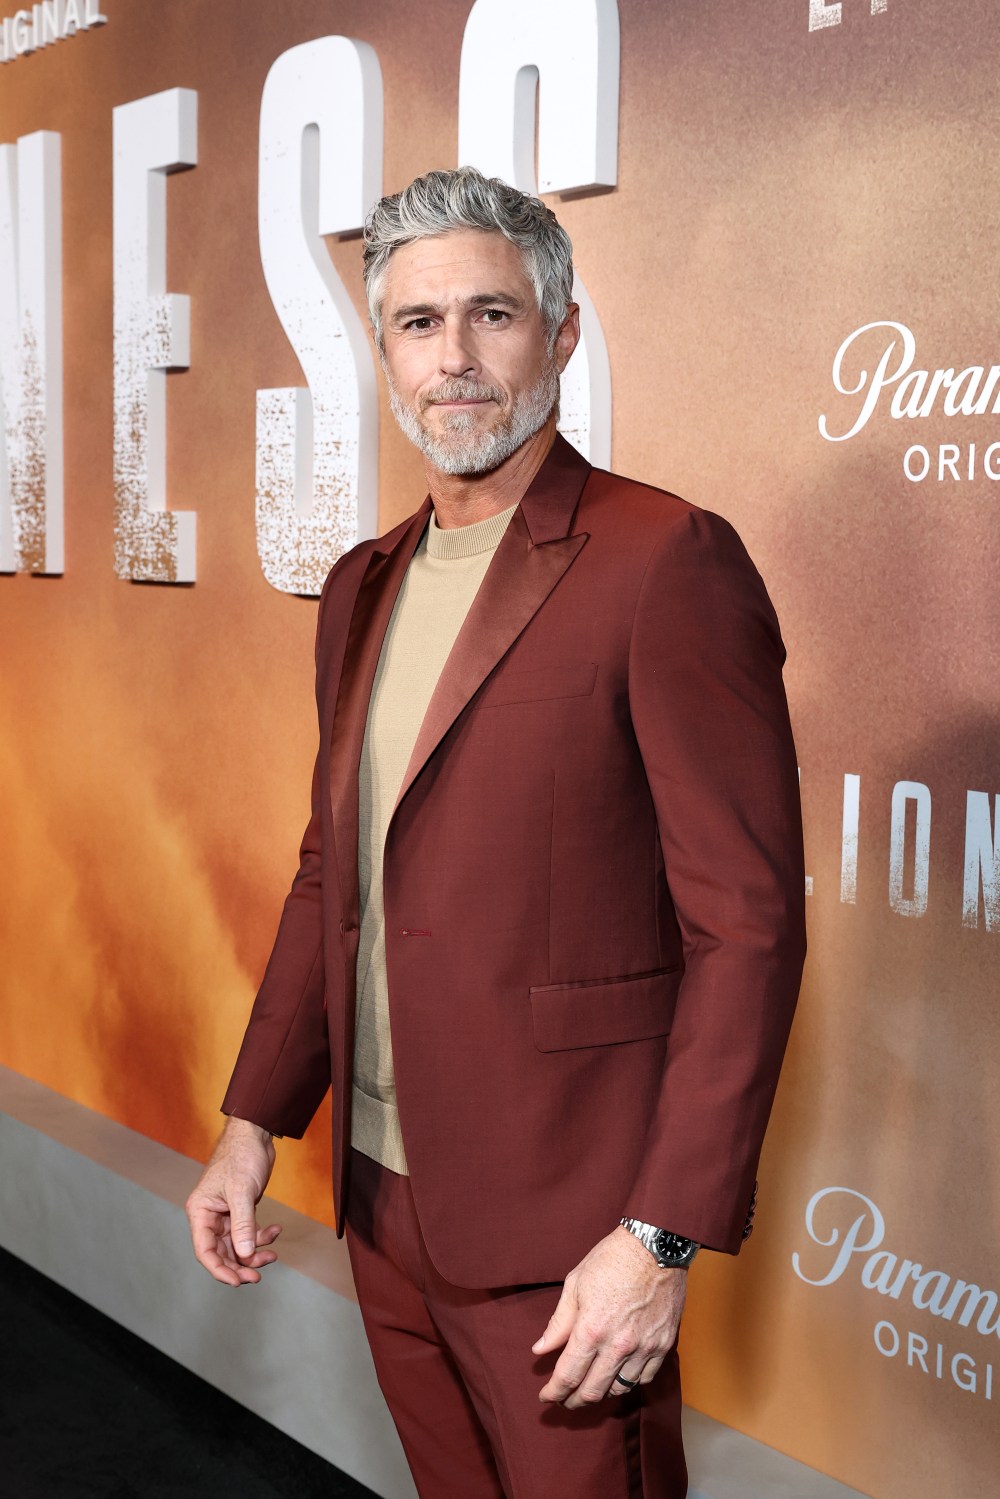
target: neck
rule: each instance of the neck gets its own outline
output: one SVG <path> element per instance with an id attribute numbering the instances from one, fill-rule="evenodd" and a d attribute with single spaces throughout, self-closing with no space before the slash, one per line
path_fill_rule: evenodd
<path id="1" fill-rule="evenodd" d="M 438 526 L 443 529 L 466 525 L 498 513 L 519 502 L 551 448 L 556 437 L 556 418 L 553 414 L 539 431 L 530 438 L 496 469 L 481 475 L 447 475 L 425 459 L 425 472 Z"/>

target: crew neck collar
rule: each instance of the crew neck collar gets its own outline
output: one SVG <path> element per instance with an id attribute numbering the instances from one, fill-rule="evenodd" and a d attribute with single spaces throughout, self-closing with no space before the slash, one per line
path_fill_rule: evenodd
<path id="1" fill-rule="evenodd" d="M 504 510 L 474 522 L 444 529 L 438 526 L 434 510 L 431 509 L 427 533 L 427 554 L 433 558 L 449 559 L 473 556 L 497 547 L 518 505 L 519 500 Z"/>

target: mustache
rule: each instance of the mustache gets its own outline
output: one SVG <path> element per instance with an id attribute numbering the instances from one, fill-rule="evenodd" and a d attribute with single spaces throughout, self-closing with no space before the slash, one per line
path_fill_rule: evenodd
<path id="1" fill-rule="evenodd" d="M 482 401 L 493 401 L 503 407 L 506 403 L 504 392 L 497 387 L 483 384 L 467 378 L 455 377 L 446 380 L 425 395 L 421 402 L 421 408 L 425 409 L 432 405 L 445 402 L 471 400 Z"/>

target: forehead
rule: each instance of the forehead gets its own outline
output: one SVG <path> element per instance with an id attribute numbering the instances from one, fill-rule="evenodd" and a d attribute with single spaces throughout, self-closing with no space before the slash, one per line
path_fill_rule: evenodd
<path id="1" fill-rule="evenodd" d="M 442 235 L 421 238 L 395 250 L 389 260 L 384 287 L 385 311 L 402 302 L 459 300 L 484 292 L 507 291 L 525 300 L 534 300 L 534 288 L 525 272 L 520 250 L 500 232 L 473 230 L 455 230 Z"/>

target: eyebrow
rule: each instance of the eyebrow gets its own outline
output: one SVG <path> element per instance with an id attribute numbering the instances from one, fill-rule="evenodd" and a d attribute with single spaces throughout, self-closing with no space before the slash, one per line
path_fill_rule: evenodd
<path id="1" fill-rule="evenodd" d="M 517 310 L 524 306 L 523 300 L 509 293 L 501 292 L 476 293 L 466 300 L 463 305 L 471 309 L 489 306 L 503 306 Z M 411 318 L 431 316 L 440 311 L 439 305 L 426 302 L 406 304 L 398 308 L 392 313 L 390 321 L 395 325 Z"/>

